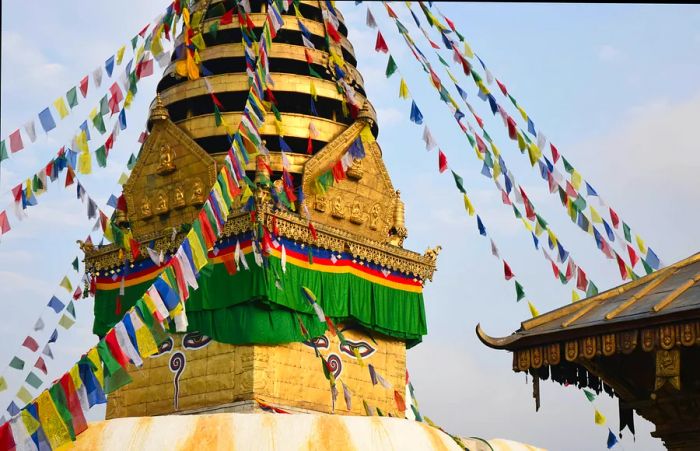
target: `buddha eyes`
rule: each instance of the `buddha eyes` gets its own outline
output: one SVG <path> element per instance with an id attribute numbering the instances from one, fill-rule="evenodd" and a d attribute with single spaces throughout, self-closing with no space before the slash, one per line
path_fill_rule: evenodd
<path id="1" fill-rule="evenodd" d="M 312 340 L 304 341 L 303 343 L 308 346 L 313 348 L 322 349 L 329 349 L 330 346 L 328 338 L 324 336 L 319 336 L 311 339 Z"/>
<path id="2" fill-rule="evenodd" d="M 355 357 L 355 350 L 363 358 L 371 355 L 377 350 L 367 342 L 361 341 L 355 341 L 347 340 L 340 345 L 340 350 L 348 356 Z"/>

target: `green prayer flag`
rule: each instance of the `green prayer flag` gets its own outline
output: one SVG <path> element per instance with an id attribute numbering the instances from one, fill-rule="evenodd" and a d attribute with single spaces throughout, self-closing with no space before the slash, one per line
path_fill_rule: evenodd
<path id="1" fill-rule="evenodd" d="M 218 33 L 219 23 L 220 22 L 216 21 L 210 25 L 209 30 L 209 34 L 213 37 L 211 38 L 216 39 Z M 221 5 L 221 3 L 217 4 L 220 5 Z"/>
<path id="2" fill-rule="evenodd" d="M 96 349 L 100 358 L 104 364 L 105 376 L 105 385 L 104 390 L 106 394 L 111 393 L 125 385 L 131 382 L 131 378 L 128 373 L 124 370 L 111 353 L 106 343 L 103 338 L 98 344 Z"/>
<path id="3" fill-rule="evenodd" d="M 389 59 L 387 65 L 385 74 L 386 74 L 387 79 L 388 78 L 397 71 L 397 66 L 393 58 L 390 54 Z"/>
<path id="4" fill-rule="evenodd" d="M 584 389 L 583 390 L 583 391 L 588 401 L 592 402 L 594 401 L 596 397 L 595 394 L 588 390 Z"/>
<path id="5" fill-rule="evenodd" d="M 214 105 L 214 109 L 215 123 L 217 127 L 221 125 L 222 123 L 222 118 L 221 113 L 219 109 L 216 105 Z"/>
<path id="6" fill-rule="evenodd" d="M 537 221 L 542 228 L 546 230 L 548 225 L 548 224 L 540 215 L 536 213 L 536 217 Z"/>
<path id="7" fill-rule="evenodd" d="M 8 152 L 7 151 L 6 142 L 7 141 L 3 140 L 0 143 L 0 162 L 1 162 L 9 158 Z"/>
<path id="8" fill-rule="evenodd" d="M 271 108 L 275 117 L 278 121 L 282 121 L 282 118 L 280 113 L 276 106 L 275 107 L 274 102 L 271 106 Z"/>
<path id="9" fill-rule="evenodd" d="M 402 23 L 397 19 L 396 18 L 396 22 L 397 28 L 400 34 L 408 34 L 408 31 Z"/>
<path id="10" fill-rule="evenodd" d="M 525 293 L 523 288 L 521 284 L 516 280 L 515 283 L 516 293 L 516 297 L 517 297 L 516 301 L 520 301 L 521 300 L 525 297 Z"/>
<path id="11" fill-rule="evenodd" d="M 71 109 L 78 105 L 78 102 L 77 91 L 76 87 L 73 87 L 67 92 L 66 97 L 69 105 Z"/>
<path id="12" fill-rule="evenodd" d="M 647 275 L 652 273 L 653 272 L 653 268 L 643 259 L 641 259 L 645 271 Z"/>
<path id="13" fill-rule="evenodd" d="M 101 98 L 100 103 L 100 109 L 99 114 L 104 115 L 110 112 L 109 102 L 108 95 L 106 94 Z"/>
<path id="14" fill-rule="evenodd" d="M 72 263 L 73 268 L 77 271 L 79 271 L 79 259 L 77 256 Z"/>
<path id="15" fill-rule="evenodd" d="M 639 275 L 638 275 L 633 271 L 629 271 L 630 276 L 632 281 L 640 279 L 639 278 Z"/>
<path id="16" fill-rule="evenodd" d="M 582 212 L 584 211 L 586 207 L 586 203 L 582 196 L 578 196 L 574 202 L 572 202 L 572 204 L 576 209 L 577 211 Z"/>
<path id="17" fill-rule="evenodd" d="M 72 300 L 71 300 L 68 305 L 66 309 L 73 317 L 76 317 L 76 314 L 74 304 Z"/>
<path id="18" fill-rule="evenodd" d="M 466 133 L 466 135 L 472 147 L 474 147 L 476 144 L 476 142 L 472 136 L 468 133 Z"/>
<path id="19" fill-rule="evenodd" d="M 624 222 L 623 223 L 623 227 L 625 239 L 629 242 L 631 242 L 632 238 L 631 235 L 631 231 L 628 225 Z"/>
<path id="20" fill-rule="evenodd" d="M 459 33 L 460 32 L 455 31 L 455 32 L 457 35 L 460 41 L 460 42 L 464 42 L 465 39 L 464 36 Z"/>
<path id="21" fill-rule="evenodd" d="M 439 61 L 445 66 L 449 68 L 450 67 L 448 63 L 438 54 Z"/>
<path id="22" fill-rule="evenodd" d="M 309 73 L 311 76 L 321 79 L 323 78 L 314 70 L 310 64 L 308 65 L 309 71 Z"/>
<path id="23" fill-rule="evenodd" d="M 561 283 L 565 285 L 567 284 L 566 276 L 560 270 L 559 274 L 559 278 Z"/>
<path id="24" fill-rule="evenodd" d="M 513 204 L 513 208 L 515 216 L 515 217 L 519 219 L 523 217 L 522 216 L 518 209 Z"/>
<path id="25" fill-rule="evenodd" d="M 477 83 L 481 82 L 482 80 L 479 74 L 473 69 L 471 71 L 473 79 Z"/>
<path id="26" fill-rule="evenodd" d="M 591 281 L 589 281 L 586 293 L 586 297 L 591 297 L 597 295 L 599 291 L 598 290 L 597 286 Z"/>
<path id="27" fill-rule="evenodd" d="M 137 160 L 136 156 L 132 153 L 129 159 L 127 164 L 127 168 L 130 170 L 133 170 Z"/>
<path id="28" fill-rule="evenodd" d="M 25 380 L 27 383 L 35 389 L 37 389 L 42 385 L 42 381 L 32 370 L 27 376 Z"/>
<path id="29" fill-rule="evenodd" d="M 377 415 L 382 417 L 385 416 L 384 414 L 378 406 L 376 409 Z"/>
<path id="30" fill-rule="evenodd" d="M 484 162 L 487 167 L 491 169 L 493 168 L 493 161 L 490 152 L 486 152 L 484 156 Z"/>
<path id="31" fill-rule="evenodd" d="M 560 159 L 562 159 L 566 172 L 568 172 L 570 174 L 572 173 L 574 169 L 567 160 L 563 157 Z"/>
<path id="32" fill-rule="evenodd" d="M 138 40 L 138 34 L 131 39 L 132 49 L 133 51 L 134 49 L 135 51 Z"/>
<path id="33" fill-rule="evenodd" d="M 492 139 L 488 133 L 487 134 L 486 130 L 482 130 L 482 134 L 484 139 L 485 139 L 490 143 L 492 143 Z"/>
<path id="34" fill-rule="evenodd" d="M 463 186 L 463 178 L 453 171 L 451 171 L 455 181 L 456 187 L 457 185 L 458 190 L 465 194 L 466 194 L 466 190 Z"/>
<path id="35" fill-rule="evenodd" d="M 106 167 L 107 163 L 107 158 L 106 149 L 103 145 L 98 148 L 95 152 L 95 157 L 99 167 L 103 168 Z"/>
<path id="36" fill-rule="evenodd" d="M 106 132 L 106 128 L 104 122 L 103 117 L 101 112 L 97 112 L 97 113 L 92 119 L 93 124 L 96 129 L 101 133 L 99 134 L 103 134 Z"/>
<path id="37" fill-rule="evenodd" d="M 67 405 L 67 401 L 64 390 L 60 384 L 55 384 L 48 389 L 51 398 L 61 418 L 65 424 L 72 440 L 75 440 L 75 432 L 73 426 L 73 417 Z"/>
<path id="38" fill-rule="evenodd" d="M 44 188 L 43 184 L 37 174 L 35 174 L 32 181 L 32 188 L 34 192 L 36 192 L 43 189 Z"/>
<path id="39" fill-rule="evenodd" d="M 22 370 L 24 368 L 25 362 L 16 356 L 15 355 L 9 365 L 10 367 L 18 370 Z"/>

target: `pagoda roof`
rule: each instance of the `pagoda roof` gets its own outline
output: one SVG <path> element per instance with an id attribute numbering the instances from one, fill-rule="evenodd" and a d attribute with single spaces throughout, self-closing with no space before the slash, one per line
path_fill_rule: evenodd
<path id="1" fill-rule="evenodd" d="M 509 336 L 498 338 L 488 336 L 478 324 L 476 328 L 477 335 L 484 344 L 495 349 L 517 350 L 606 334 L 636 330 L 675 323 L 697 322 L 700 318 L 700 252 L 692 256 L 639 279 L 611 289 L 599 294 L 551 311 L 521 323 L 521 328 Z"/>

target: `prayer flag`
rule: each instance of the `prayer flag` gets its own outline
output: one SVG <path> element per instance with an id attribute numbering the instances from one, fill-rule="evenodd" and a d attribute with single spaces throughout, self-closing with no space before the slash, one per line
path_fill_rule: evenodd
<path id="1" fill-rule="evenodd" d="M 58 323 L 61 326 L 65 329 L 70 329 L 75 322 L 75 321 L 68 316 L 64 314 L 63 314 Z"/>
<path id="2" fill-rule="evenodd" d="M 486 236 L 486 230 L 478 214 L 477 216 L 477 225 L 480 235 L 485 236 Z"/>
<path id="3" fill-rule="evenodd" d="M 55 296 L 53 296 L 50 300 L 47 306 L 51 307 L 56 313 L 58 313 L 64 309 L 65 305 Z M 73 290 L 69 290 L 69 292 L 71 291 Z"/>
<path id="4" fill-rule="evenodd" d="M 578 268 L 577 269 L 577 288 L 580 290 L 585 292 L 587 288 L 588 284 L 588 279 L 587 281 L 586 275 L 580 267 Z"/>
<path id="5" fill-rule="evenodd" d="M 72 87 L 66 94 L 66 98 L 71 109 L 78 105 L 77 89 L 76 87 Z"/>
<path id="6" fill-rule="evenodd" d="M 439 172 L 441 173 L 445 172 L 448 168 L 448 165 L 446 157 L 442 151 L 438 149 L 438 152 Z"/>
<path id="7" fill-rule="evenodd" d="M 19 358 L 15 356 L 14 355 L 9 365 L 10 367 L 14 369 L 21 370 L 24 368 L 25 362 Z"/>
<path id="8" fill-rule="evenodd" d="M 399 97 L 405 99 L 409 97 L 409 93 L 407 85 L 404 79 L 402 78 L 401 78 L 399 90 Z"/>
<path id="9" fill-rule="evenodd" d="M 594 420 L 596 425 L 601 425 L 605 424 L 606 420 L 605 416 L 603 416 L 601 412 L 598 411 L 598 409 L 595 409 Z"/>
<path id="10" fill-rule="evenodd" d="M 539 313 L 535 306 L 529 301 L 528 300 L 528 305 L 531 315 L 533 318 L 539 316 Z"/>
<path id="11" fill-rule="evenodd" d="M 18 152 L 24 148 L 23 141 L 19 129 L 16 129 L 11 135 L 10 133 L 9 139 L 10 149 L 12 153 Z"/>
<path id="12" fill-rule="evenodd" d="M 25 131 L 29 137 L 31 142 L 35 142 L 36 138 L 36 133 L 35 122 L 32 118 L 32 120 L 28 121 L 24 126 Z"/>
<path id="13" fill-rule="evenodd" d="M 412 102 L 410 114 L 410 120 L 415 123 L 419 125 L 423 123 L 423 116 L 416 104 L 412 99 Z"/>
<path id="14" fill-rule="evenodd" d="M 504 275 L 506 280 L 509 280 L 514 277 L 514 274 L 513 274 L 511 269 L 505 260 L 503 260 L 504 266 Z"/>
<path id="15" fill-rule="evenodd" d="M 521 284 L 516 280 L 515 282 L 516 294 L 516 301 L 519 301 L 525 297 L 525 293 L 523 288 Z"/>
<path id="16" fill-rule="evenodd" d="M 39 116 L 40 122 L 45 132 L 48 132 L 56 127 L 56 125 L 50 110 L 46 108 L 40 112 L 38 116 Z"/>
<path id="17" fill-rule="evenodd" d="M 6 211 L 3 210 L 0 214 L 0 236 L 1 236 L 7 233 L 11 230 L 9 222 L 7 216 Z"/>
<path id="18" fill-rule="evenodd" d="M 35 339 L 31 336 L 27 336 L 24 341 L 22 345 L 23 346 L 29 349 L 33 352 L 37 351 L 39 346 Z"/>
<path id="19" fill-rule="evenodd" d="M 388 53 L 389 50 L 387 45 L 380 31 L 378 31 L 375 46 L 375 51 L 379 52 Z"/>
<path id="20" fill-rule="evenodd" d="M 30 372 L 25 379 L 25 382 L 31 386 L 35 389 L 37 389 L 41 386 L 43 382 L 35 373 L 30 371 Z"/>
<path id="21" fill-rule="evenodd" d="M 56 99 L 53 104 L 57 111 L 59 115 L 60 119 L 62 119 L 69 115 L 69 111 L 63 98 L 64 97 L 59 97 L 61 98 Z"/>
<path id="22" fill-rule="evenodd" d="M 370 9 L 368 7 L 367 11 L 366 20 L 366 25 L 371 28 L 376 28 L 377 26 L 376 22 L 372 14 Z"/>
<path id="23" fill-rule="evenodd" d="M 397 66 L 392 56 L 390 55 L 385 73 L 386 77 L 389 78 L 397 70 Z"/>

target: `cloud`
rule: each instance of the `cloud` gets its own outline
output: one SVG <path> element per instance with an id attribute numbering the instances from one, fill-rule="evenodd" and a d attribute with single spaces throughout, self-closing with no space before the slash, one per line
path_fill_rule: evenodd
<path id="1" fill-rule="evenodd" d="M 601 46 L 598 50 L 598 58 L 602 61 L 609 62 L 617 60 L 620 54 L 620 53 L 617 49 L 611 45 L 607 44 Z"/>

